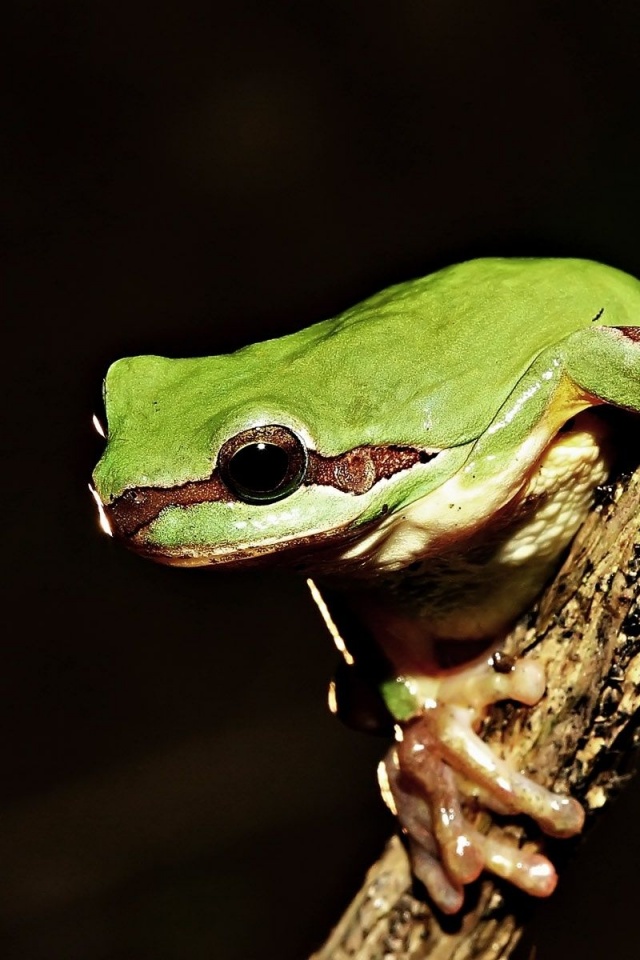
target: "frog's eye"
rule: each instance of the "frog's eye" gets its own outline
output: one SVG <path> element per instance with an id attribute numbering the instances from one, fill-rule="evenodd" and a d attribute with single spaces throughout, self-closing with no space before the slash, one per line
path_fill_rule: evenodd
<path id="1" fill-rule="evenodd" d="M 307 451 L 300 439 L 288 428 L 278 425 L 266 425 L 243 431 L 225 442 L 219 452 L 218 465 L 222 479 L 229 489 L 241 500 L 252 503 L 269 503 L 286 497 L 301 485 L 307 466 Z"/>

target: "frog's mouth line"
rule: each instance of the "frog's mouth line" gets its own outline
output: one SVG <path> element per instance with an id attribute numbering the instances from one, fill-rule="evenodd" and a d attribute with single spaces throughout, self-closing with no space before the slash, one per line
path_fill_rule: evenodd
<path id="1" fill-rule="evenodd" d="M 330 486 L 341 492 L 359 495 L 369 492 L 376 483 L 383 479 L 387 479 L 419 463 L 426 464 L 441 451 L 394 445 L 382 446 L 367 445 L 357 447 L 336 456 L 325 456 L 313 450 L 308 451 L 308 465 L 302 485 Z M 186 507 L 204 503 L 222 502 L 234 502 L 236 498 L 223 481 L 217 466 L 208 478 L 168 488 L 146 486 L 128 489 L 110 504 L 103 507 L 112 530 L 120 539 L 133 541 L 168 507 Z"/>

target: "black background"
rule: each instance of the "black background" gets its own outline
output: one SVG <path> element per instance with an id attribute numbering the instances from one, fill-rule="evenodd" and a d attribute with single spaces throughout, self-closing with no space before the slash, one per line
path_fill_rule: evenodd
<path id="1" fill-rule="evenodd" d="M 10 78 L 0 93 L 3 111 L 2 221 L 10 242 L 3 258 L 9 302 L 2 328 L 6 393 L 3 422 L 5 595 L 0 710 L 3 733 L 0 820 L 0 954 L 4 960 L 67 960 L 300 958 L 318 945 L 392 828 L 376 792 L 374 771 L 383 743 L 343 729 L 325 710 L 325 691 L 335 658 L 303 586 L 274 575 L 173 571 L 142 562 L 99 534 L 86 484 L 99 450 L 89 427 L 108 362 L 138 352 L 181 355 L 218 353 L 322 319 L 386 285 L 470 256 L 494 254 L 577 255 L 600 259 L 640 275 L 639 5 L 635 3 L 443 2 L 206 3 L 200 0 L 161 4 L 25 0 L 6 7 L 2 32 Z M 557 895 L 537 910 L 532 932 L 539 958 L 637 956 L 637 786 L 607 813 L 565 873 Z"/>

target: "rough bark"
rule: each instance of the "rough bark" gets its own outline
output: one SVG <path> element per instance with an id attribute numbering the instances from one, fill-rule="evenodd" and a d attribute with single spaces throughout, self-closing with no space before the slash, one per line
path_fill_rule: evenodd
<path id="1" fill-rule="evenodd" d="M 562 567 L 536 607 L 510 634 L 505 651 L 520 654 L 532 651 L 545 662 L 548 688 L 542 701 L 532 709 L 508 703 L 497 705 L 487 716 L 482 736 L 518 767 L 548 787 L 572 794 L 586 806 L 588 823 L 629 777 L 635 758 L 634 730 L 640 705 L 640 467 L 600 490 L 597 502 L 577 536 Z M 397 837 L 391 839 L 379 861 L 372 866 L 361 889 L 324 945 L 310 960 L 505 960 L 511 956 L 522 934 L 527 908 L 526 897 L 487 875 L 470 888 L 461 915 L 447 919 L 431 909 L 422 892 L 413 885 L 405 849 Z M 481 812 L 475 821 L 486 831 L 506 830 L 519 841 L 549 850 L 551 846 L 531 822 L 504 821 Z M 556 864 L 572 849 L 572 841 L 554 842 L 550 855 Z"/>

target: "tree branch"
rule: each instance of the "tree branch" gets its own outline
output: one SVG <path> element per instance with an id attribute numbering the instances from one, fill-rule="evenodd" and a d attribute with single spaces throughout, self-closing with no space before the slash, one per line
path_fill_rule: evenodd
<path id="1" fill-rule="evenodd" d="M 491 709 L 482 729 L 483 738 L 517 767 L 544 785 L 572 795 L 584 803 L 590 821 L 630 776 L 635 745 L 633 732 L 640 705 L 640 468 L 599 490 L 598 501 L 577 536 L 562 567 L 533 612 L 517 625 L 506 642 L 505 651 L 512 654 L 530 653 L 540 658 L 546 667 L 547 689 L 544 698 L 532 709 L 505 702 Z M 310 960 L 504 960 L 511 956 L 520 938 L 529 905 L 526 897 L 510 886 L 486 875 L 469 889 L 462 912 L 455 917 L 444 917 L 430 907 L 421 888 L 413 883 L 404 847 L 398 837 L 392 838 L 378 862 L 371 867 L 364 884 L 323 947 Z M 519 843 L 547 849 L 556 864 L 574 847 L 570 841 L 551 842 L 542 836 L 533 823 L 499 818 L 481 810 L 474 813 L 475 824 L 486 833 L 507 832 Z"/>

